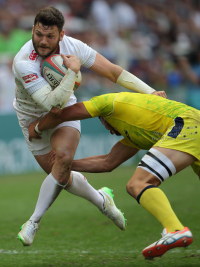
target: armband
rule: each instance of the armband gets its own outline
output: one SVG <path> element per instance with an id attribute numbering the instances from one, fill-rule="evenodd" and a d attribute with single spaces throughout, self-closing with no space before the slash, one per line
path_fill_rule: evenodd
<path id="1" fill-rule="evenodd" d="M 138 78 L 132 74 L 124 70 L 123 70 L 119 77 L 118 78 L 116 82 L 118 84 L 130 90 L 132 90 L 136 92 L 146 94 L 150 94 L 154 92 L 155 90 L 142 81 Z"/>

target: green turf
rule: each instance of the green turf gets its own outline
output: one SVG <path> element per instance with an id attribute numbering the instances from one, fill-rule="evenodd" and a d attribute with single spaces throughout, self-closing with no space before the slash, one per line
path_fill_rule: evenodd
<path id="1" fill-rule="evenodd" d="M 109 174 L 87 174 L 87 178 L 96 189 L 106 185 L 114 190 L 116 204 L 124 211 L 128 221 L 128 225 L 126 231 L 121 231 L 107 218 L 100 213 L 96 208 L 86 201 L 69 194 L 63 191 L 56 201 L 43 218 L 40 229 L 36 236 L 35 240 L 31 247 L 23 247 L 20 241 L 15 240 L 20 227 L 30 216 L 34 209 L 40 186 L 45 176 L 44 173 L 1 177 L 0 180 L 0 194 L 1 198 L 0 207 L 1 214 L 0 227 L 0 267 L 37 267 L 86 266 L 90 267 L 99 266 L 119 267 L 138 266 L 160 266 L 158 267 L 179 266 L 185 267 L 192 266 L 200 266 L 200 214 L 199 210 L 200 196 L 200 185 L 197 177 L 190 168 L 170 179 L 161 186 L 161 187 L 167 195 L 174 209 L 178 216 L 185 225 L 190 227 L 194 235 L 194 243 L 187 249 L 175 249 L 170 251 L 161 258 L 149 262 L 144 260 L 141 251 L 144 247 L 159 239 L 162 228 L 158 222 L 150 215 L 127 194 L 125 189 L 126 183 L 133 173 L 134 168 L 120 168 Z"/>

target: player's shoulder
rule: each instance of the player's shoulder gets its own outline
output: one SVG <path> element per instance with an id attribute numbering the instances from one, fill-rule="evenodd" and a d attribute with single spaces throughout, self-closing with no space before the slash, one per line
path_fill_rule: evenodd
<path id="1" fill-rule="evenodd" d="M 38 57 L 38 54 L 35 52 L 34 47 L 32 41 L 33 40 L 30 40 L 26 43 L 25 43 L 16 55 L 14 59 L 14 64 L 16 64 L 20 62 L 32 62 L 32 63 L 36 61 Z"/>
<path id="2" fill-rule="evenodd" d="M 119 93 L 107 93 L 109 94 L 98 95 L 100 96 L 95 96 L 89 100 L 97 107 L 104 107 L 109 105 L 113 106 L 113 102 L 117 97 Z"/>
<path id="3" fill-rule="evenodd" d="M 83 42 L 79 40 L 69 36 L 65 35 L 64 34 L 63 41 L 63 42 L 70 43 L 74 43 L 74 44 L 78 43 L 82 43 Z"/>
<path id="4" fill-rule="evenodd" d="M 84 44 L 83 42 L 79 40 L 69 36 L 64 35 L 63 39 L 60 43 L 60 48 L 63 49 L 74 49 L 72 48 L 77 49 L 75 48 L 79 47 Z"/>
<path id="5" fill-rule="evenodd" d="M 30 40 L 24 45 L 15 57 L 13 63 L 12 69 L 14 76 L 20 79 L 20 77 L 26 77 L 26 75 L 36 75 L 38 78 L 40 75 L 40 61 L 38 58 L 38 54 L 35 52 L 32 40 Z"/>

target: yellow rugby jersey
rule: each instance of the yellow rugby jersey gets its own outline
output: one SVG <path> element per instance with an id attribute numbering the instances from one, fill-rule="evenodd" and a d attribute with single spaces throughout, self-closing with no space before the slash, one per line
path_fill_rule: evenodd
<path id="1" fill-rule="evenodd" d="M 124 138 L 121 142 L 126 145 L 140 149 L 148 150 L 158 141 L 173 123 L 174 119 L 183 113 L 194 108 L 192 108 L 182 103 L 170 100 L 154 95 L 124 92 L 120 93 L 114 93 L 102 95 L 94 97 L 88 101 L 82 102 L 91 116 L 94 117 L 101 116 L 105 118 L 107 122 L 115 128 Z"/>

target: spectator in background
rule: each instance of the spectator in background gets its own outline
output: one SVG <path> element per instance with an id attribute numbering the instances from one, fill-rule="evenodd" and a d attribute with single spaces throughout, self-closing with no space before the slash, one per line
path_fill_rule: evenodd
<path id="1" fill-rule="evenodd" d="M 15 83 L 14 78 L 12 72 L 12 57 L 5 56 L 0 58 L 0 113 L 4 114 L 9 113 L 13 113 L 15 112 L 13 106 L 13 99 L 15 92 Z"/>
<path id="2" fill-rule="evenodd" d="M 30 35 L 30 30 L 29 32 L 22 29 L 20 29 L 16 28 L 16 20 L 12 17 L 0 22 L 0 53 L 2 54 L 7 53 L 14 56 L 19 50 L 29 39 Z"/>
<path id="3" fill-rule="evenodd" d="M 88 17 L 89 11 L 89 7 L 88 9 L 89 3 L 89 2 L 82 0 L 68 0 L 69 6 L 71 10 L 71 16 L 74 16 L 80 18 L 85 19 Z"/>
<path id="4" fill-rule="evenodd" d="M 186 80 L 187 80 L 188 88 L 188 105 L 190 105 L 198 109 L 200 109 L 200 49 L 198 49 L 198 50 L 191 54 L 189 58 L 189 59 L 186 57 L 181 57 L 178 59 L 179 65 Z M 189 60 L 190 58 L 190 62 Z M 191 61 L 191 65 L 190 63 Z"/>
<path id="5" fill-rule="evenodd" d="M 136 27 L 137 25 L 137 16 L 134 10 L 126 1 L 127 0 L 117 0 L 115 4 L 113 5 L 114 21 L 117 32 L 118 31 L 137 28 Z"/>
<path id="6" fill-rule="evenodd" d="M 96 24 L 98 30 L 101 32 L 109 34 L 113 34 L 114 25 L 113 18 L 112 10 L 110 6 L 108 1 L 104 0 L 94 0 L 91 7 L 91 15 L 93 19 Z"/>
<path id="7" fill-rule="evenodd" d="M 132 71 L 135 74 L 141 71 L 141 66 L 145 65 L 145 70 L 142 66 L 142 75 L 147 83 L 159 90 L 167 90 L 168 96 L 179 101 L 185 101 L 186 97 L 181 97 L 188 89 L 189 93 L 189 103 L 187 104 L 198 106 L 197 93 L 199 89 L 191 89 L 192 83 L 188 78 L 184 71 L 180 71 L 180 66 L 174 62 L 174 56 L 179 57 L 187 55 L 199 45 L 200 39 L 200 1 L 198 0 L 134 0 L 51 0 L 51 4 L 58 8 L 64 15 L 66 20 L 65 29 L 66 34 L 87 43 L 94 49 L 116 64 L 121 66 L 125 69 Z M 48 1 L 44 0 L 40 1 L 31 0 L 27 1 L 15 0 L 7 0 L 5 1 L 0 1 L 0 55 L 10 54 L 14 55 L 25 42 L 29 39 L 30 33 L 34 18 L 35 12 L 46 6 Z M 86 79 L 92 79 L 86 85 L 85 92 L 88 92 L 88 98 L 92 96 L 91 86 L 96 76 L 82 69 L 83 76 L 86 75 Z M 192 63 L 192 68 L 197 69 L 197 66 Z M 76 93 L 78 98 L 80 90 L 79 89 Z M 112 89 L 117 92 L 118 87 Z M 102 86 L 107 83 L 103 82 Z"/>
<path id="8" fill-rule="evenodd" d="M 118 33 L 122 31 L 126 31 L 128 29 L 130 30 L 136 28 L 137 20 L 137 16 L 132 6 L 128 4 L 126 0 L 94 0 L 92 4 L 91 11 L 91 15 L 96 23 L 97 27 L 99 30 L 101 32 L 114 36 Z"/>

